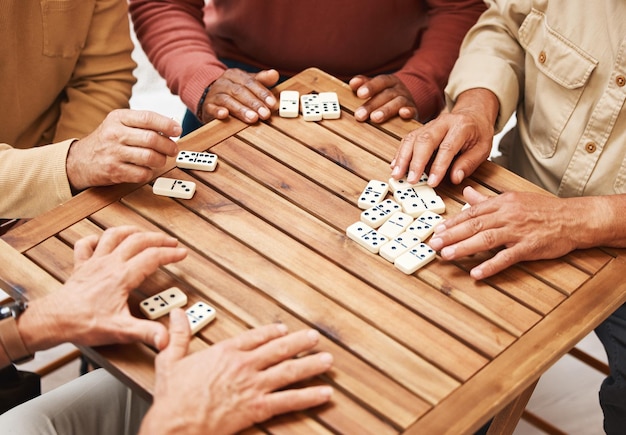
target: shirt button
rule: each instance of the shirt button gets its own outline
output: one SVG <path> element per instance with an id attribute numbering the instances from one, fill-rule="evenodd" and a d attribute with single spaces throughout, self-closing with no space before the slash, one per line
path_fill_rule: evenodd
<path id="1" fill-rule="evenodd" d="M 620 87 L 624 87 L 622 86 L 626 85 L 626 77 L 625 77 L 622 75 L 618 75 L 616 78 L 616 84 Z"/>
<path id="2" fill-rule="evenodd" d="M 585 145 L 585 147 L 586 151 L 591 154 L 592 153 L 594 153 L 596 149 L 596 145 L 594 142 L 590 142 Z"/>
<path id="3" fill-rule="evenodd" d="M 539 55 L 538 60 L 540 64 L 544 64 L 546 60 L 546 55 L 545 51 L 542 51 Z"/>

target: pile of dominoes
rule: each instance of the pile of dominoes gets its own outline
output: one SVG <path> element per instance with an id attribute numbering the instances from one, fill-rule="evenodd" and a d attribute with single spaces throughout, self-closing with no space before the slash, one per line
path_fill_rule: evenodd
<path id="1" fill-rule="evenodd" d="M 163 291 L 140 302 L 140 309 L 145 316 L 149 319 L 154 320 L 167 314 L 175 308 L 184 307 L 188 301 L 186 294 L 176 286 Z M 196 333 L 216 318 L 216 310 L 212 307 L 204 302 L 198 301 L 188 308 L 185 312 L 187 316 L 192 335 Z"/>
<path id="2" fill-rule="evenodd" d="M 424 173 L 417 183 L 411 185 L 404 179 L 396 180 L 392 178 L 387 182 L 372 179 L 364 189 L 358 201 L 358 207 L 364 209 L 360 216 L 360 220 L 347 228 L 346 233 L 349 238 L 372 253 L 378 254 L 406 274 L 412 274 L 435 258 L 437 253 L 424 242 L 433 232 L 436 225 L 444 221 L 442 215 L 445 211 L 445 204 L 440 196 L 426 183 L 428 176 Z M 390 191 L 394 199 L 386 197 Z"/>

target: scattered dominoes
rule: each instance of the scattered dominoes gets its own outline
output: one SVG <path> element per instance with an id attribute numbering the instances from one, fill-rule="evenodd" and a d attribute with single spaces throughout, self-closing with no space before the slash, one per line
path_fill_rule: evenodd
<path id="1" fill-rule="evenodd" d="M 163 177 L 158 177 L 153 184 L 153 193 L 158 195 L 167 196 L 175 198 L 188 199 L 192 198 L 195 192 L 196 186 L 194 182 Z"/>
<path id="2" fill-rule="evenodd" d="M 216 167 L 218 158 L 216 154 L 205 152 L 180 151 L 176 159 L 176 163 L 177 167 L 185 169 L 190 169 L 206 171 L 214 171 Z"/>
<path id="3" fill-rule="evenodd" d="M 361 194 L 358 201 L 358 207 L 362 209 L 366 209 L 376 205 L 380 203 L 385 197 L 388 191 L 388 185 L 386 182 L 375 180 L 370 180 L 367 185 Z"/>
<path id="4" fill-rule="evenodd" d="M 205 326 L 216 318 L 216 310 L 212 307 L 204 302 L 200 301 L 194 304 L 185 311 L 186 315 L 187 315 L 192 335 L 196 333 Z"/>
<path id="5" fill-rule="evenodd" d="M 341 111 L 337 95 L 335 92 L 319 92 L 319 101 L 321 110 L 322 118 L 325 119 L 336 119 L 340 118 Z"/>
<path id="6" fill-rule="evenodd" d="M 280 91 L 279 116 L 286 118 L 294 118 L 298 117 L 299 113 L 299 101 L 300 97 L 298 91 L 288 90 Z"/>
<path id="7" fill-rule="evenodd" d="M 408 232 L 404 232 L 392 240 L 381 247 L 379 251 L 380 256 L 393 263 L 397 257 L 417 245 L 421 241 L 417 235 Z"/>
<path id="8" fill-rule="evenodd" d="M 391 199 L 385 199 L 380 203 L 361 212 L 360 219 L 363 222 L 374 228 L 378 228 L 381 225 L 396 211 L 401 211 L 401 206 Z"/>
<path id="9" fill-rule="evenodd" d="M 445 212 L 445 203 L 432 187 L 427 185 L 428 176 L 425 172 L 418 182 L 413 184 L 407 182 L 405 178 L 398 180 L 390 178 L 388 183 L 377 180 L 371 180 L 361 194 L 358 201 L 359 208 L 366 208 L 360 214 L 360 221 L 349 226 L 346 231 L 349 238 L 371 252 L 382 257 L 404 273 L 411 274 L 437 257 L 435 251 L 423 242 L 433 233 L 435 226 L 445 220 L 440 214 Z M 390 190 L 394 199 L 386 198 Z"/>
<path id="10" fill-rule="evenodd" d="M 422 213 L 407 229 L 407 231 L 413 233 L 423 241 L 427 239 L 433 232 L 435 227 L 440 223 L 444 221 L 443 217 L 431 211 L 427 210 Z"/>
<path id="11" fill-rule="evenodd" d="M 153 320 L 162 316 L 168 313 L 174 308 L 181 307 L 187 304 L 187 298 L 186 294 L 176 287 L 172 287 L 144 300 L 140 304 L 140 309 L 146 317 Z"/>
<path id="12" fill-rule="evenodd" d="M 387 237 L 378 233 L 377 231 L 366 224 L 359 221 L 349 226 L 346 231 L 347 236 L 352 240 L 369 251 L 375 254 L 379 252 L 380 247 L 389 241 Z"/>
<path id="13" fill-rule="evenodd" d="M 426 265 L 436 257 L 436 252 L 425 243 L 419 243 L 419 244 L 397 257 L 394 261 L 394 265 L 405 274 L 412 274 L 420 268 Z"/>
<path id="14" fill-rule="evenodd" d="M 300 96 L 301 102 L 301 106 L 303 118 L 306 121 L 318 121 L 322 120 L 322 115 L 319 98 L 319 94 L 308 94 Z"/>
<path id="15" fill-rule="evenodd" d="M 397 211 L 390 216 L 383 225 L 382 224 L 378 230 L 378 233 L 387 237 L 391 239 L 397 236 L 406 230 L 413 221 L 414 219 L 409 215 L 400 211 Z"/>

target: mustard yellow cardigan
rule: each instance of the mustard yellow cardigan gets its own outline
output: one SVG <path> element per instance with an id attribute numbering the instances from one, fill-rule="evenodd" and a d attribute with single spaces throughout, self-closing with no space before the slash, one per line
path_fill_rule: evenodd
<path id="1" fill-rule="evenodd" d="M 0 218 L 24 218 L 33 217 L 71 198 L 65 163 L 68 150 L 72 140 L 84 137 L 95 129 L 112 109 L 128 107 L 134 80 L 133 71 L 136 66 L 131 57 L 133 46 L 130 35 L 126 0 L 0 0 Z"/>

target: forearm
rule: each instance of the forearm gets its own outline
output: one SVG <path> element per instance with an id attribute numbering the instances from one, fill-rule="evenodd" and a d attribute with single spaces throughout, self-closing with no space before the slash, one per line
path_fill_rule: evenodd
<path id="1" fill-rule="evenodd" d="M 180 96 L 184 104 L 194 112 L 205 88 L 222 74 L 226 68 L 217 58 L 205 29 L 203 19 L 204 0 L 172 0 L 157 2 L 146 0 L 131 0 L 129 8 L 138 39 L 151 62 L 166 81 L 169 88 L 173 93 Z"/>
<path id="2" fill-rule="evenodd" d="M 410 91 L 419 113 L 420 120 L 428 120 L 437 115 L 443 107 L 443 91 L 453 66 L 458 57 L 461 44 L 466 33 L 475 23 L 482 12 L 486 9 L 482 0 L 429 0 L 428 5 L 428 24 L 421 37 L 419 47 L 401 69 L 395 74 L 405 85 Z"/>
<path id="3" fill-rule="evenodd" d="M 71 192 L 66 172 L 66 158 L 69 147 L 70 141 L 58 143 L 24 150 L 11 148 L 8 144 L 0 144 L 0 188 L 3 193 L 0 197 L 0 218 L 31 218 L 46 211 L 71 198 Z"/>

